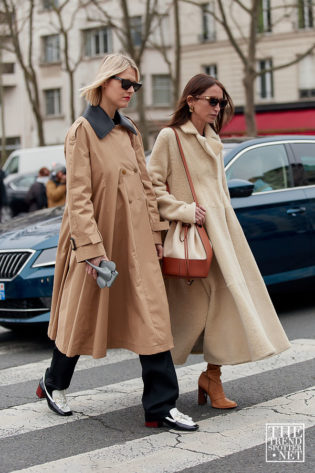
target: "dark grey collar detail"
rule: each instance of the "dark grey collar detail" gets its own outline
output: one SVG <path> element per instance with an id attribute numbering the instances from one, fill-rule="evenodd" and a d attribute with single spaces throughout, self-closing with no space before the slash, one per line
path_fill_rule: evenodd
<path id="1" fill-rule="evenodd" d="M 117 111 L 116 112 L 114 118 L 115 119 L 111 119 L 105 111 L 99 106 L 95 106 L 89 105 L 82 116 L 87 119 L 96 134 L 100 139 L 104 138 L 107 134 L 111 132 L 115 125 L 121 125 L 129 131 L 137 135 L 137 131 L 136 130 L 129 119 L 124 116 Z"/>

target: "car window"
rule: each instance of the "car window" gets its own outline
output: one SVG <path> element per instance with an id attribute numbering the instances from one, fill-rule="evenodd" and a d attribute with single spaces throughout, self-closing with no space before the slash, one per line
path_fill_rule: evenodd
<path id="1" fill-rule="evenodd" d="M 244 179 L 254 183 L 254 188 L 253 192 L 263 192 L 288 188 L 293 186 L 287 154 L 283 144 L 275 144 L 273 145 L 265 145 L 252 148 L 238 156 L 236 160 L 232 162 L 226 173 L 228 181 L 235 178 Z"/>
<path id="2" fill-rule="evenodd" d="M 7 167 L 6 168 L 5 173 L 6 171 L 6 175 L 16 173 L 18 172 L 18 168 L 19 156 L 17 155 L 15 155 L 10 161 Z"/>
<path id="3" fill-rule="evenodd" d="M 33 175 L 29 175 L 27 176 L 23 176 L 19 179 L 17 179 L 15 183 L 14 183 L 17 188 L 28 188 L 35 182 L 36 178 L 37 177 Z"/>
<path id="4" fill-rule="evenodd" d="M 294 143 L 296 144 L 291 144 L 291 146 L 300 163 L 302 164 L 302 175 L 300 179 L 297 179 L 297 185 L 315 185 L 315 143 Z"/>

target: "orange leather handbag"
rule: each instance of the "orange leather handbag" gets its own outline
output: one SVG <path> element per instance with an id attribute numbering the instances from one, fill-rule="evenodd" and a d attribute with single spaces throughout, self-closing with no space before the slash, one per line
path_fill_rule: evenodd
<path id="1" fill-rule="evenodd" d="M 198 278 L 204 278 L 208 276 L 213 254 L 212 246 L 204 226 L 199 226 L 196 224 L 189 224 L 178 221 L 172 221 L 164 242 L 164 255 L 162 263 L 162 271 L 165 276 L 184 278 L 191 280 Z M 197 206 L 199 205 L 183 151 L 177 131 L 173 128 L 176 138 L 183 163 L 193 198 Z"/>

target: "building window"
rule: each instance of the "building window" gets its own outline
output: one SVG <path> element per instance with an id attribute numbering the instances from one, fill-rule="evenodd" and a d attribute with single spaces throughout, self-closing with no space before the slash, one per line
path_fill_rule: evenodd
<path id="1" fill-rule="evenodd" d="M 299 97 L 302 98 L 308 99 L 309 98 L 314 98 L 315 96 L 315 88 L 312 89 L 310 88 L 306 89 L 300 89 L 299 92 Z"/>
<path id="2" fill-rule="evenodd" d="M 269 99 L 273 98 L 274 94 L 273 87 L 273 75 L 272 71 L 267 72 L 262 72 L 269 69 L 272 68 L 272 59 L 264 59 L 259 61 L 258 62 L 258 72 L 261 72 L 257 79 L 257 87 L 258 97 L 262 99 Z"/>
<path id="3" fill-rule="evenodd" d="M 153 105 L 158 106 L 170 106 L 172 99 L 172 92 L 171 77 L 166 74 L 160 75 L 152 75 L 152 99 Z"/>
<path id="4" fill-rule="evenodd" d="M 15 71 L 15 63 L 2 63 L 0 67 L 1 70 L 3 74 L 13 74 Z"/>
<path id="5" fill-rule="evenodd" d="M 19 148 L 20 148 L 21 142 L 20 137 L 6 137 L 5 142 L 6 157 L 7 155 L 8 157 L 10 153 Z M 18 172 L 18 160 L 14 162 L 14 158 L 13 158 L 10 163 L 7 169 L 7 173 L 12 172 L 11 169 L 9 172 L 9 168 L 13 167 L 13 172 Z M 2 160 L 1 150 L 2 148 L 2 139 L 0 136 L 0 156 Z"/>
<path id="6" fill-rule="evenodd" d="M 43 9 L 46 10 L 50 10 L 55 7 L 58 7 L 58 0 L 43 0 L 42 3 Z"/>
<path id="7" fill-rule="evenodd" d="M 215 20 L 212 14 L 210 13 L 214 13 L 214 2 L 212 1 L 201 5 L 202 25 L 202 32 L 199 38 L 201 42 L 206 41 L 213 41 L 216 39 Z"/>
<path id="8" fill-rule="evenodd" d="M 111 39 L 110 28 L 106 27 L 101 28 L 85 30 L 84 33 L 84 37 L 85 57 L 92 57 L 102 55 L 111 51 Z"/>
<path id="9" fill-rule="evenodd" d="M 311 28 L 314 26 L 313 15 L 313 1 L 311 0 L 298 0 L 298 25 L 300 29 Z"/>
<path id="10" fill-rule="evenodd" d="M 60 61 L 60 39 L 59 35 L 50 35 L 48 36 L 44 36 L 43 39 L 43 59 L 44 63 L 55 63 Z"/>
<path id="11" fill-rule="evenodd" d="M 7 18 L 5 13 L 4 11 L 0 11 L 0 24 L 5 24 L 7 22 Z"/>
<path id="12" fill-rule="evenodd" d="M 307 56 L 299 62 L 299 98 L 315 98 L 315 56 Z"/>
<path id="13" fill-rule="evenodd" d="M 45 97 L 45 115 L 48 116 L 57 116 L 61 115 L 61 89 L 49 89 L 44 91 Z"/>
<path id="14" fill-rule="evenodd" d="M 258 21 L 258 32 L 261 33 L 270 32 L 272 31 L 271 16 L 271 9 L 270 0 L 260 0 L 259 10 Z"/>
<path id="15" fill-rule="evenodd" d="M 208 75 L 213 76 L 211 77 L 217 78 L 217 65 L 215 64 L 209 64 L 211 65 L 206 65 L 202 66 L 203 72 Z"/>
<path id="16" fill-rule="evenodd" d="M 132 41 L 134 46 L 141 46 L 142 42 L 142 17 L 140 16 L 135 16 L 130 18 L 130 29 Z"/>

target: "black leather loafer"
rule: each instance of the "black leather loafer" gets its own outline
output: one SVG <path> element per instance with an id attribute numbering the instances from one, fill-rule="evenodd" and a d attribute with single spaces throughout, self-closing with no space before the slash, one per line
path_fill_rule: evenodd
<path id="1" fill-rule="evenodd" d="M 48 406 L 51 410 L 59 415 L 64 416 L 69 416 L 73 414 L 68 405 L 66 397 L 64 390 L 55 390 L 53 391 L 49 390 L 45 384 L 45 378 L 44 376 L 40 381 L 36 391 L 36 395 L 40 398 L 46 398 Z"/>
<path id="2" fill-rule="evenodd" d="M 195 431 L 199 429 L 199 427 L 192 419 L 192 418 L 184 414 L 177 410 L 177 408 L 174 408 L 169 411 L 168 415 L 161 419 L 154 421 L 145 421 L 145 427 L 156 428 L 166 425 L 170 427 L 175 430 L 186 431 Z"/>

